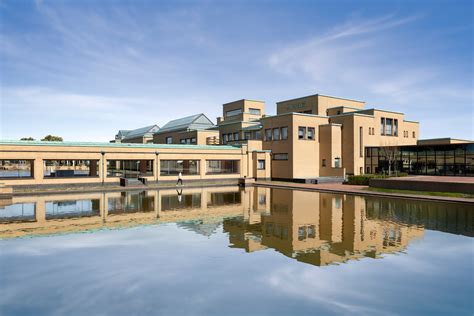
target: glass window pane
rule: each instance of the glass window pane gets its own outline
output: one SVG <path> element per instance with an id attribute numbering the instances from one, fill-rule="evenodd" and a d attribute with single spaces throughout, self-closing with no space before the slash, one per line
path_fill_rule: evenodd
<path id="1" fill-rule="evenodd" d="M 181 171 L 182 175 L 200 175 L 200 160 L 160 160 L 160 175 L 163 176 L 174 175 L 178 175 Z"/>
<path id="2" fill-rule="evenodd" d="M 280 129 L 278 128 L 274 128 L 273 131 L 273 140 L 278 141 L 276 140 L 280 140 Z"/>
<path id="3" fill-rule="evenodd" d="M 288 138 L 288 127 L 282 127 L 281 130 L 281 139 L 283 140 L 287 140 Z"/>
<path id="4" fill-rule="evenodd" d="M 63 177 L 98 177 L 98 164 L 99 160 L 44 160 L 43 176 L 46 177 L 58 178 Z"/>
<path id="5" fill-rule="evenodd" d="M 33 160 L 5 160 L 1 159 L 0 162 L 0 178 L 22 178 L 33 177 L 32 170 Z"/>
<path id="6" fill-rule="evenodd" d="M 299 127 L 298 130 L 298 139 L 305 139 L 306 133 L 306 127 Z"/>
<path id="7" fill-rule="evenodd" d="M 240 161 L 236 160 L 207 160 L 206 163 L 207 163 L 206 174 L 234 174 L 239 173 L 239 165 Z"/>

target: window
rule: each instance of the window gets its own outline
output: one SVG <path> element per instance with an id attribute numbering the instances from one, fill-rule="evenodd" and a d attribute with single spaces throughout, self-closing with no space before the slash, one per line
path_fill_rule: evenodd
<path id="1" fill-rule="evenodd" d="M 287 140 L 288 138 L 288 127 L 282 127 L 281 130 L 281 139 L 283 140 Z"/>
<path id="2" fill-rule="evenodd" d="M 392 128 L 393 121 L 394 120 L 390 118 L 386 118 L 385 133 L 385 135 L 392 135 L 393 131 L 393 126 Z"/>
<path id="3" fill-rule="evenodd" d="M 326 159 L 322 159 L 322 167 L 326 167 Z"/>
<path id="4" fill-rule="evenodd" d="M 310 140 L 314 140 L 315 138 L 315 128 L 311 127 L 308 127 L 307 139 Z"/>
<path id="5" fill-rule="evenodd" d="M 231 110 L 226 112 L 226 115 L 227 117 L 234 116 L 238 115 L 242 113 L 242 109 L 234 109 L 236 110 Z"/>
<path id="6" fill-rule="evenodd" d="M 200 160 L 160 160 L 160 176 L 178 175 L 180 172 L 184 175 L 196 175 L 200 174 Z"/>
<path id="7" fill-rule="evenodd" d="M 380 134 L 383 135 L 385 135 L 385 118 L 381 118 Z"/>
<path id="8" fill-rule="evenodd" d="M 370 166 L 366 167 L 366 173 L 369 174 L 370 174 Z"/>
<path id="9" fill-rule="evenodd" d="M 412 135 L 413 136 L 411 137 L 416 138 L 415 136 L 415 132 L 413 130 Z"/>
<path id="10" fill-rule="evenodd" d="M 298 130 L 298 139 L 305 139 L 306 129 L 305 127 L 299 127 Z"/>
<path id="11" fill-rule="evenodd" d="M 394 136 L 398 136 L 398 119 L 394 119 L 393 134 Z"/>
<path id="12" fill-rule="evenodd" d="M 253 108 L 249 108 L 249 113 L 255 115 L 260 115 L 261 113 L 260 109 Z"/>
<path id="13" fill-rule="evenodd" d="M 107 160 L 107 177 L 119 177 L 132 178 L 140 176 L 153 176 L 153 160 Z"/>
<path id="14" fill-rule="evenodd" d="M 237 141 L 239 140 L 239 133 L 237 132 L 235 133 L 234 134 L 234 140 Z"/>
<path id="15" fill-rule="evenodd" d="M 173 142 L 173 141 L 172 137 L 166 137 L 165 140 L 166 144 L 172 144 Z"/>
<path id="16" fill-rule="evenodd" d="M 251 133 L 249 132 L 245 132 L 244 135 L 244 139 L 246 140 L 250 140 L 251 138 Z"/>
<path id="17" fill-rule="evenodd" d="M 186 139 L 186 144 L 190 144 L 191 143 L 191 139 L 189 138 Z"/>
<path id="18" fill-rule="evenodd" d="M 26 178 L 33 177 L 32 168 L 34 161 L 32 160 L 0 160 L 0 178 Z"/>
<path id="19" fill-rule="evenodd" d="M 363 141 L 363 127 L 360 127 L 359 130 L 359 147 L 360 157 L 363 157 L 363 148 L 364 150 Z"/>
<path id="20" fill-rule="evenodd" d="M 100 199 L 82 199 L 80 200 L 73 200 L 45 201 L 45 219 L 57 219 L 77 217 L 81 217 L 100 216 Z"/>
<path id="21" fill-rule="evenodd" d="M 265 168 L 265 160 L 258 160 L 258 164 L 257 169 L 260 170 L 264 170 Z"/>
<path id="22" fill-rule="evenodd" d="M 288 154 L 286 153 L 276 153 L 278 154 L 273 154 L 273 160 L 288 160 Z"/>
<path id="23" fill-rule="evenodd" d="M 44 160 L 43 177 L 52 177 L 56 178 L 63 177 L 98 177 L 98 164 L 99 160 Z"/>
<path id="24" fill-rule="evenodd" d="M 228 135 L 228 141 L 233 141 L 234 139 L 233 138 L 233 134 L 231 133 L 229 134 Z"/>
<path id="25" fill-rule="evenodd" d="M 186 143 L 186 139 L 181 139 L 180 142 L 181 144 L 185 144 Z"/>
<path id="26" fill-rule="evenodd" d="M 228 140 L 228 138 L 227 134 L 223 134 L 223 143 L 226 144 Z"/>
<path id="27" fill-rule="evenodd" d="M 239 173 L 239 161 L 237 160 L 207 160 L 206 163 L 207 163 L 206 168 L 206 174 L 235 174 Z"/>
<path id="28" fill-rule="evenodd" d="M 255 134 L 254 139 L 259 140 L 261 139 L 261 132 L 259 131 L 255 131 Z"/>
<path id="29" fill-rule="evenodd" d="M 191 142 L 192 144 L 196 144 L 196 139 L 194 136 L 192 139 L 191 137 Z"/>
<path id="30" fill-rule="evenodd" d="M 265 132 L 265 140 L 267 141 L 271 141 L 272 139 L 272 130 L 270 129 L 266 129 Z"/>
<path id="31" fill-rule="evenodd" d="M 274 128 L 273 131 L 273 140 L 277 141 L 280 140 L 280 129 L 278 128 Z"/>
<path id="32" fill-rule="evenodd" d="M 334 158 L 334 166 L 335 168 L 339 168 L 341 167 L 340 164 L 340 158 Z"/>

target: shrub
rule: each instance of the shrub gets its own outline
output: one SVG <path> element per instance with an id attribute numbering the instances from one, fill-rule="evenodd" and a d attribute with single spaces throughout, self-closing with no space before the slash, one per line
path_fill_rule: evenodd
<path id="1" fill-rule="evenodd" d="M 354 175 L 348 176 L 347 184 L 356 185 L 369 185 L 369 180 L 375 178 L 385 178 L 388 176 L 381 174 L 366 174 L 364 175 Z"/>

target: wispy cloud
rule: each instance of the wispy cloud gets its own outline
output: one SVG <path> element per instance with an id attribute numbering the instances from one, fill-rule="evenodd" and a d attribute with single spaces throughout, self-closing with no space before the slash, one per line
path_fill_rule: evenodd
<path id="1" fill-rule="evenodd" d="M 446 102 L 455 103 L 469 113 L 450 113 L 463 122 L 464 129 L 460 134 L 473 134 L 469 127 L 472 123 L 472 107 L 473 95 L 471 86 L 460 78 L 452 77 L 456 70 L 443 63 L 434 64 L 423 56 L 423 49 L 410 42 L 400 40 L 401 30 L 425 19 L 423 15 L 415 15 L 403 17 L 392 14 L 377 18 L 362 20 L 350 20 L 319 36 L 312 37 L 300 42 L 287 44 L 268 57 L 267 62 L 271 69 L 290 78 L 300 77 L 307 81 L 307 85 L 316 87 L 317 91 L 369 100 L 369 105 L 381 108 L 405 111 L 411 119 L 420 120 L 422 114 L 434 109 L 445 110 Z M 422 126 L 422 131 L 433 132 L 426 126 Z M 472 75 L 472 69 L 466 68 L 465 70 Z"/>

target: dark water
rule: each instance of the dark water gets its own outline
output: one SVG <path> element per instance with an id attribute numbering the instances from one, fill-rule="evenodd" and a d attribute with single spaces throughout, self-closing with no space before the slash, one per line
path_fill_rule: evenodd
<path id="1" fill-rule="evenodd" d="M 262 188 L 240 189 L 229 187 L 158 191 L 128 192 L 18 197 L 0 203 L 0 315 L 319 315 L 337 314 L 358 315 L 472 315 L 474 311 L 474 210 L 471 205 L 425 202 Z"/>

